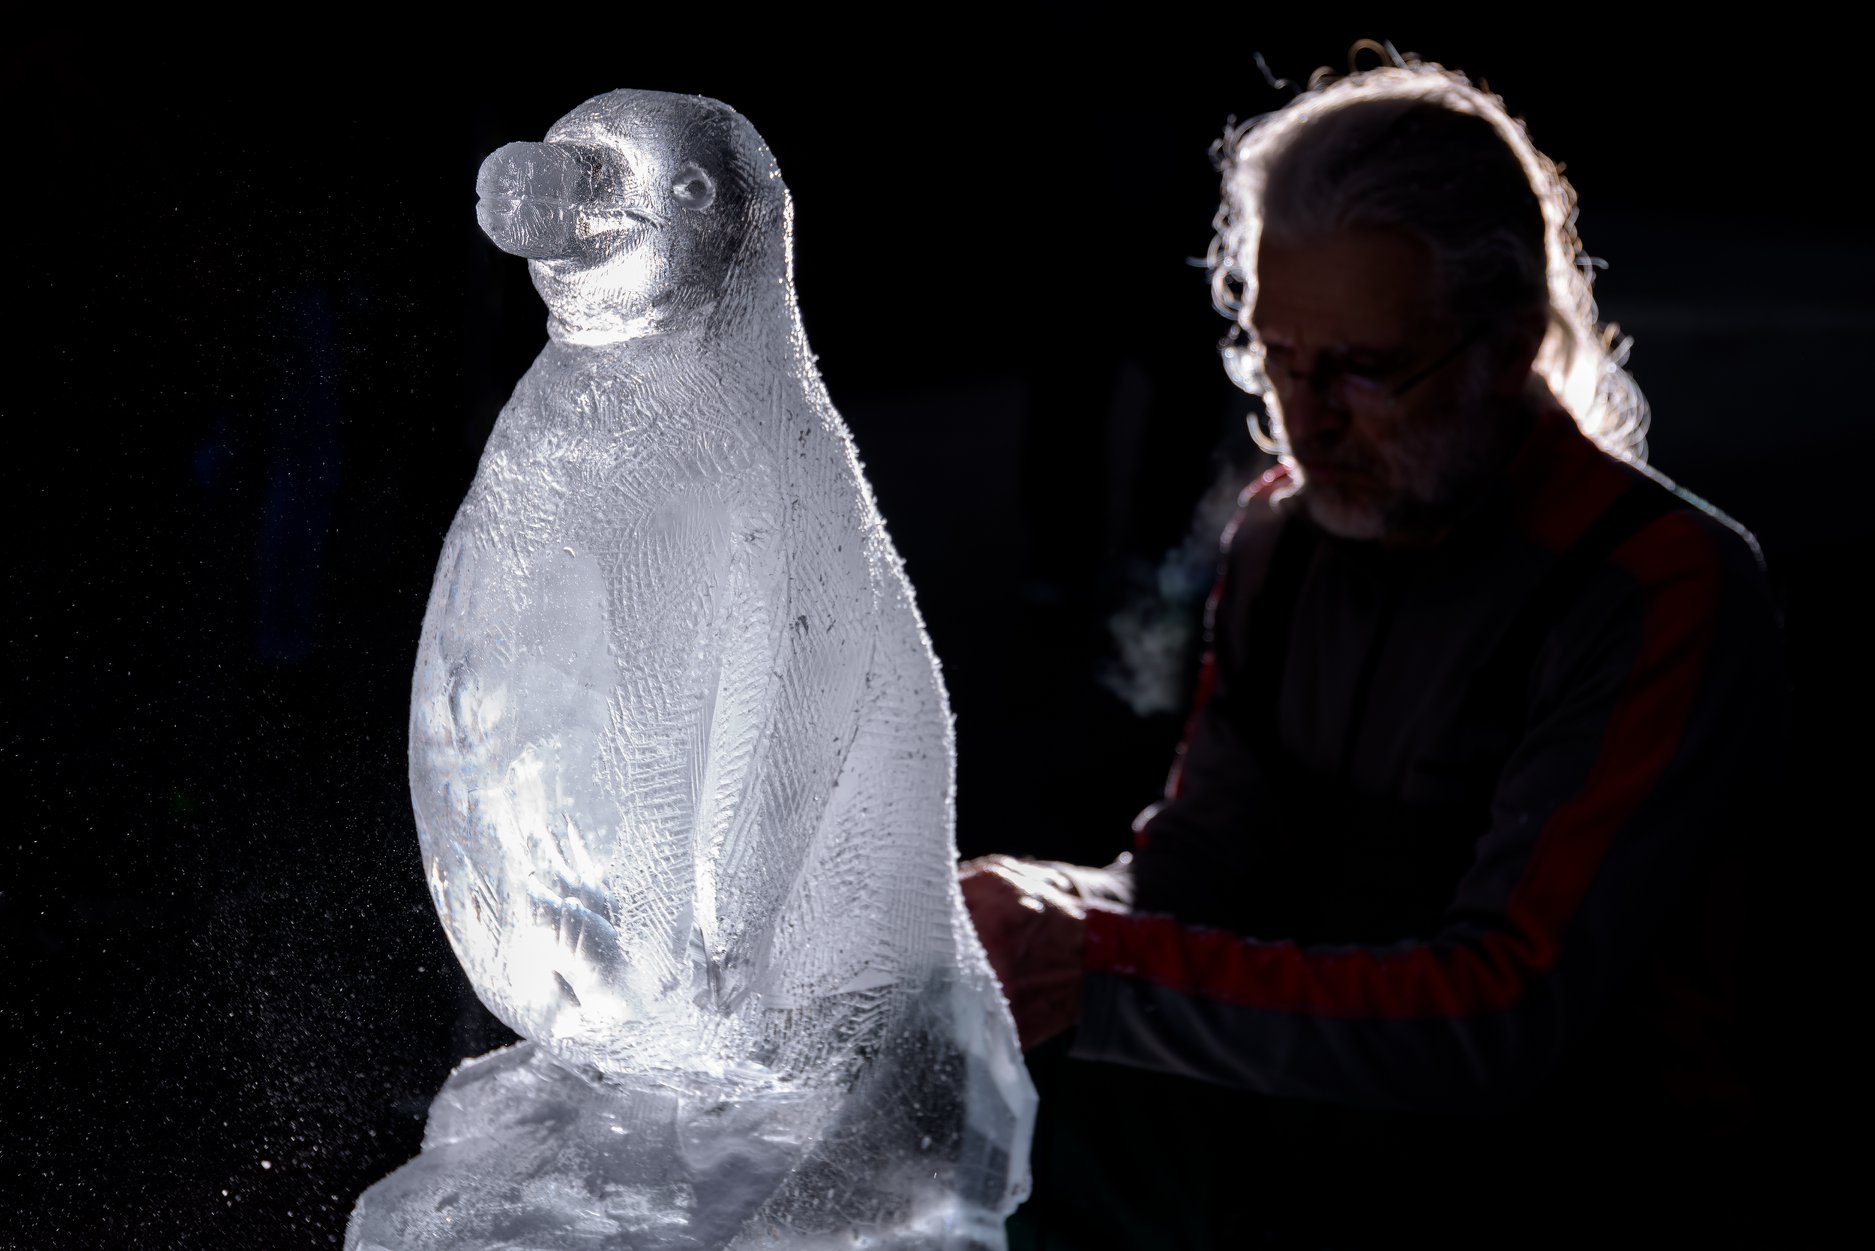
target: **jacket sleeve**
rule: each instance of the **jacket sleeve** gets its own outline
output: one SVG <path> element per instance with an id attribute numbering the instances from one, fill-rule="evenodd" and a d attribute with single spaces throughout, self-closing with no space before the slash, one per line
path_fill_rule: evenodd
<path id="1" fill-rule="evenodd" d="M 1538 1089 L 1641 957 L 1748 785 L 1780 742 L 1783 692 L 1774 613 L 1755 563 L 1728 535 L 1685 510 L 1654 521 L 1613 553 L 1613 569 L 1561 624 L 1541 657 L 1534 717 L 1498 782 L 1489 826 L 1436 935 L 1380 946 L 1306 947 L 1192 925 L 1150 913 L 1093 912 L 1088 919 L 1084 1012 L 1075 1055 L 1181 1074 L 1272 1095 L 1403 1110 L 1492 1113 L 1513 1107 Z"/>

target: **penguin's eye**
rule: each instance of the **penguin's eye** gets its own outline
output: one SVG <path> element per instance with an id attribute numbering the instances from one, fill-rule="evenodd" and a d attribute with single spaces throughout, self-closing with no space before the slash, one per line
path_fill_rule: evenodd
<path id="1" fill-rule="evenodd" d="M 700 210 L 709 208 L 714 201 L 716 190 L 714 180 L 702 169 L 692 162 L 679 170 L 672 184 L 672 193 L 679 202 L 688 208 Z"/>

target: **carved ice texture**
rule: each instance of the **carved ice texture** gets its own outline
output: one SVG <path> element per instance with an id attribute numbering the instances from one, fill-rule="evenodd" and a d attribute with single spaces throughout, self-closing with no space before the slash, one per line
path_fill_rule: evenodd
<path id="1" fill-rule="evenodd" d="M 528 1041 L 462 1065 L 434 1101 L 421 1155 L 363 1195 L 347 1235 L 350 1248 L 1002 1247 L 1002 1219 L 1025 1194 L 1034 1099 L 1007 1010 L 968 920 L 954 879 L 953 750 L 947 699 L 905 575 L 805 342 L 791 282 L 790 201 L 768 148 L 740 114 L 706 98 L 620 90 L 589 101 L 553 125 L 545 141 L 501 147 L 480 169 L 478 221 L 497 245 L 524 258 L 549 311 L 550 340 L 502 411 L 440 558 L 419 647 L 410 724 L 410 781 L 428 881 L 452 946 L 485 1004 Z"/>

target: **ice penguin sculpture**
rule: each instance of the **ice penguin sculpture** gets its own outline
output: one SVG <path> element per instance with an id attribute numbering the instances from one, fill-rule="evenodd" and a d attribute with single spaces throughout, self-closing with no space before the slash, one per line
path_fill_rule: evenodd
<path id="1" fill-rule="evenodd" d="M 548 308 L 550 339 L 502 412 L 440 558 L 420 642 L 411 711 L 410 775 L 424 864 L 449 940 L 483 1001 L 528 1041 L 461 1066 L 433 1103 L 421 1155 L 364 1194 L 347 1233 L 349 1248 L 1002 1247 L 1001 1220 L 1023 1196 L 1034 1100 L 1007 1012 L 962 907 L 954 879 L 951 720 L 929 643 L 845 429 L 816 374 L 796 310 L 790 270 L 790 201 L 768 148 L 741 115 L 705 98 L 620 90 L 589 101 L 553 125 L 544 143 L 513 143 L 488 157 L 477 181 L 479 223 L 501 249 L 523 256 Z"/>

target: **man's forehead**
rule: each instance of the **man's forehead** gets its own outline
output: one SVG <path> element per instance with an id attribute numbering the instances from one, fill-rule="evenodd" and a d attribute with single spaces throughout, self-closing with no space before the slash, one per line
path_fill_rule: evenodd
<path id="1" fill-rule="evenodd" d="M 1296 339 L 1311 347 L 1391 347 L 1416 341 L 1432 326 L 1444 321 L 1437 303 L 1434 263 L 1429 249 L 1417 239 L 1399 232 L 1353 231 L 1328 234 L 1305 240 L 1265 239 L 1258 250 L 1257 293 L 1252 319 L 1260 334 L 1278 343 Z"/>

